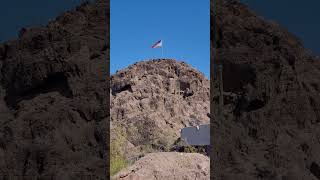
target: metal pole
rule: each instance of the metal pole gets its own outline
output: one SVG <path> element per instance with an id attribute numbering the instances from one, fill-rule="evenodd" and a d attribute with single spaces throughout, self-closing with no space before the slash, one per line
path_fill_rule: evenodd
<path id="1" fill-rule="evenodd" d="M 161 46 L 162 52 L 162 58 L 164 58 L 163 53 L 163 39 L 162 41 L 162 48 Z"/>

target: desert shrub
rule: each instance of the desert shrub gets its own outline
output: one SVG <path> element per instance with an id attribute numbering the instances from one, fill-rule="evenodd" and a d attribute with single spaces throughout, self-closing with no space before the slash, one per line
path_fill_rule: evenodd
<path id="1" fill-rule="evenodd" d="M 171 146 L 176 138 L 174 131 L 166 130 L 157 128 L 157 126 L 154 121 L 151 120 L 147 118 L 149 117 L 144 117 L 140 120 L 128 127 L 127 126 L 128 140 L 136 146 L 141 146 L 142 148 L 142 152 L 146 153 L 164 151 L 169 151 L 170 146 Z"/>
<path id="2" fill-rule="evenodd" d="M 183 150 L 180 150 L 180 152 L 191 153 L 199 153 L 204 155 L 209 156 L 208 152 L 206 150 L 206 146 L 193 146 L 189 145 L 181 148 Z"/>
<path id="3" fill-rule="evenodd" d="M 126 159 L 124 158 L 126 157 L 115 155 L 117 156 L 111 156 L 110 159 L 110 172 L 111 176 L 115 175 L 117 173 L 121 170 L 127 167 L 128 165 L 128 163 Z"/>
<path id="4" fill-rule="evenodd" d="M 174 136 L 174 132 L 170 132 L 169 130 L 162 130 L 157 134 L 156 134 L 154 138 L 151 142 L 151 145 L 152 143 L 154 149 L 157 151 L 167 152 L 170 151 L 170 148 L 173 144 L 176 137 Z"/>
<path id="5" fill-rule="evenodd" d="M 171 147 L 170 150 L 171 151 L 181 152 L 188 153 L 198 153 L 208 156 L 208 152 L 207 152 L 206 148 L 208 148 L 208 146 L 199 146 L 201 145 L 197 146 L 189 145 L 186 143 L 180 138 L 178 138 Z"/>
<path id="6" fill-rule="evenodd" d="M 197 153 L 197 149 L 195 147 L 191 146 L 188 146 L 184 147 L 184 152 L 187 153 Z"/>
<path id="7" fill-rule="evenodd" d="M 110 146 L 110 172 L 111 176 L 115 175 L 118 172 L 124 168 L 125 168 L 128 166 L 128 162 L 126 158 L 123 150 L 126 142 L 126 134 L 124 130 L 118 127 L 111 129 L 111 133 L 112 133 L 114 138 L 111 139 Z"/>

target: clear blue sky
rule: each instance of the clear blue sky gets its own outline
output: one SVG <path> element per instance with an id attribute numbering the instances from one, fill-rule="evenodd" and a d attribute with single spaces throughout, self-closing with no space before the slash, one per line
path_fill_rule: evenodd
<path id="1" fill-rule="evenodd" d="M 312 51 L 314 55 L 320 55 L 320 34 L 319 36 L 320 28 L 320 20 L 319 22 L 320 13 L 319 9 L 320 5 L 320 0 L 309 0 L 305 1 L 297 0 L 267 0 L 263 1 L 253 0 L 241 0 L 241 2 L 245 3 L 259 15 L 267 19 L 272 20 L 276 22 L 282 26 L 286 28 L 304 42 L 305 47 Z"/>
<path id="2" fill-rule="evenodd" d="M 12 0 L 8 1 L 1 1 L 0 12 L 0 20 L 1 24 L 0 33 L 0 42 L 9 40 L 16 39 L 19 31 L 22 27 L 31 27 L 35 26 L 46 25 L 49 21 L 54 19 L 59 15 L 68 10 L 74 9 L 76 6 L 81 4 L 85 0 Z"/>
<path id="3" fill-rule="evenodd" d="M 112 75 L 117 70 L 122 69 L 140 60 L 144 60 L 152 58 L 160 58 L 162 53 L 160 48 L 156 49 L 151 48 L 152 44 L 158 40 L 163 39 L 163 49 L 165 58 L 173 58 L 178 60 L 182 60 L 190 64 L 195 68 L 204 73 L 208 78 L 210 73 L 210 0 L 139 0 L 135 1 L 131 0 L 110 0 L 110 9 L 111 19 L 110 24 L 111 28 L 110 37 L 110 61 Z"/>

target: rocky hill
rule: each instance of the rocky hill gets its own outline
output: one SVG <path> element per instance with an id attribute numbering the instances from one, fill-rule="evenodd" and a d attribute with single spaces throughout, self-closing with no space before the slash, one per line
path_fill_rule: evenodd
<path id="1" fill-rule="evenodd" d="M 103 0 L 98 0 L 94 3 L 85 3 L 73 10 L 66 12 L 44 27 L 22 29 L 19 33 L 19 39 L 0 44 L 0 145 L 0 177 L 5 179 L 11 176 L 22 177 L 30 177 L 38 179 L 76 179 L 88 175 L 98 179 L 105 179 L 108 166 L 107 156 L 107 133 L 108 115 L 107 111 L 109 89 L 108 84 L 108 73 L 106 65 L 109 60 L 109 50 L 108 3 Z"/>
<path id="2" fill-rule="evenodd" d="M 180 136 L 180 129 L 184 127 L 209 123 L 209 82 L 204 75 L 185 63 L 169 59 L 154 59 L 156 60 L 142 61 L 137 63 L 117 72 L 111 76 L 111 89 L 110 94 L 111 98 L 111 129 L 118 127 L 124 129 L 125 135 L 131 148 L 126 155 L 130 158 L 137 156 L 142 152 L 141 148 L 147 148 L 158 151 L 168 151 L 170 147 Z M 138 153 L 134 153 L 133 149 L 137 149 Z M 113 133 L 110 138 L 115 138 Z"/>
<path id="3" fill-rule="evenodd" d="M 223 0 L 217 2 L 211 9 L 212 29 L 211 33 L 212 53 L 216 64 L 223 64 L 224 113 L 221 119 L 215 113 L 212 130 L 214 134 L 213 139 L 212 166 L 214 179 L 248 179 L 277 179 L 281 180 L 294 179 L 320 179 L 320 158 L 319 154 L 320 148 L 320 60 L 309 54 L 300 41 L 285 29 L 275 23 L 267 21 L 259 17 L 244 5 L 236 0 Z M 217 98 L 213 96 L 213 108 L 217 107 Z M 218 90 L 213 88 L 211 94 Z"/>

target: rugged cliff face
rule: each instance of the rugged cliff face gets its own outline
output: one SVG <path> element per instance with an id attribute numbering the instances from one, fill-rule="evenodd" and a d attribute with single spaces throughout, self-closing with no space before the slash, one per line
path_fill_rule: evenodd
<path id="1" fill-rule="evenodd" d="M 209 123 L 209 82 L 204 75 L 183 62 L 167 59 L 159 59 L 157 60 L 143 61 L 130 66 L 127 68 L 119 71 L 111 77 L 111 119 L 112 127 L 120 127 L 124 128 L 129 142 L 136 147 L 147 145 L 152 147 L 153 149 L 164 150 L 170 146 L 180 135 L 179 130 L 183 127 Z"/>
<path id="2" fill-rule="evenodd" d="M 262 19 L 236 0 L 223 0 L 216 3 L 211 12 L 212 20 L 212 30 L 211 34 L 213 47 L 212 51 L 215 63 L 223 65 L 224 111 L 223 118 L 214 117 L 213 130 L 214 135 L 213 154 L 214 179 L 320 179 L 320 159 L 319 154 L 320 144 L 320 61 L 305 50 L 301 42 L 286 30 L 275 24 Z"/>
<path id="3" fill-rule="evenodd" d="M 108 74 L 105 65 L 109 59 L 108 28 L 107 8 L 109 5 L 104 0 L 98 0 L 94 3 L 81 5 L 75 10 L 66 12 L 44 27 L 25 29 L 20 31 L 18 40 L 6 42 L 0 45 L 0 64 L 1 70 L 0 77 L 1 81 L 0 88 L 0 177 L 7 175 L 25 176 L 34 178 L 47 177 L 54 177 L 58 179 L 73 179 L 85 175 L 92 175 L 100 179 L 105 179 L 107 166 L 106 153 L 107 112 Z"/>
<path id="4" fill-rule="evenodd" d="M 122 70 L 116 72 L 111 78 L 110 94 L 111 98 L 111 133 L 111 152 L 112 156 L 111 166 L 115 168 L 120 159 L 116 159 L 118 154 L 122 154 L 126 160 L 134 164 L 118 173 L 114 178 L 127 179 L 169 179 L 173 178 L 178 179 L 209 179 L 209 161 L 208 157 L 201 154 L 184 154 L 171 152 L 165 153 L 160 153 L 163 151 L 171 151 L 172 145 L 177 141 L 180 136 L 180 129 L 187 126 L 191 126 L 209 123 L 209 82 L 204 75 L 185 63 L 170 59 L 154 59 L 156 60 L 141 61 Z M 125 143 L 119 144 L 119 140 L 125 138 Z"/>

